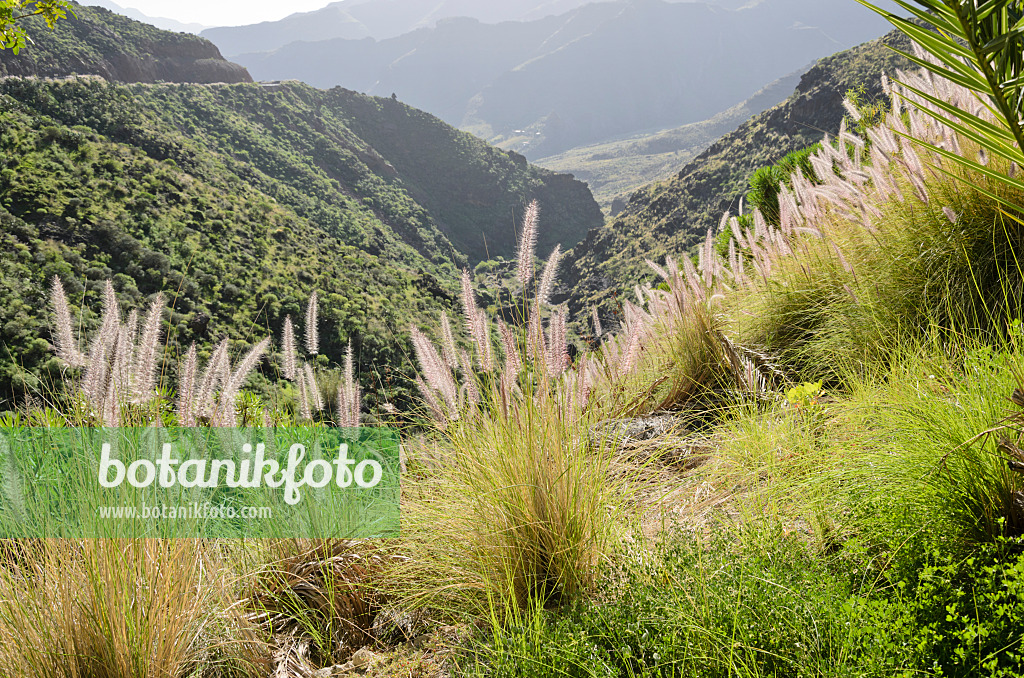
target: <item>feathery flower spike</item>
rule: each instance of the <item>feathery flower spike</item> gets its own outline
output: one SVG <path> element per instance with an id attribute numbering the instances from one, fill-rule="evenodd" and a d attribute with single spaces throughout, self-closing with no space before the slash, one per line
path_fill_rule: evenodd
<path id="1" fill-rule="evenodd" d="M 535 200 L 530 203 L 526 211 L 517 253 L 517 278 L 525 287 L 533 279 L 533 261 L 536 244 L 539 209 L 538 202 Z"/>
<path id="2" fill-rule="evenodd" d="M 306 314 L 305 327 L 305 338 L 307 351 L 314 355 L 318 353 L 319 340 L 318 319 L 318 299 L 317 292 L 314 290 L 308 302 Z"/>

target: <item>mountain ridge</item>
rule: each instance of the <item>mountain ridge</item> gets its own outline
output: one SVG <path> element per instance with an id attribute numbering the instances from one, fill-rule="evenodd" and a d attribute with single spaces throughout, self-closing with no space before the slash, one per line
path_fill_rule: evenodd
<path id="1" fill-rule="evenodd" d="M 71 12 L 50 31 L 39 17 L 30 17 L 22 21 L 35 44 L 16 55 L 9 50 L 0 51 L 0 76 L 60 77 L 67 74 L 98 75 L 110 81 L 129 82 L 158 82 L 225 83 L 252 82 L 252 78 L 244 67 L 223 58 L 218 48 L 207 40 L 191 34 L 168 32 L 100 7 L 88 7 L 73 3 Z"/>
<path id="2" fill-rule="evenodd" d="M 595 4 L 593 0 L 505 0 L 501 3 L 489 0 L 339 0 L 316 10 L 295 13 L 276 21 L 266 21 L 246 25 L 208 28 L 202 34 L 221 46 L 225 54 L 229 56 L 258 51 L 272 51 L 296 41 L 373 38 L 379 40 L 391 38 L 422 28 L 430 28 L 439 20 L 455 17 L 471 17 L 485 23 L 498 23 L 508 21 L 530 21 L 567 12 L 588 4 Z M 748 0 L 702 0 L 721 6 L 735 8 L 748 4 Z M 671 0 L 675 2 L 693 2 L 698 0 Z"/>
<path id="3" fill-rule="evenodd" d="M 695 2 L 616 0 L 583 5 L 566 13 L 529 22 L 483 23 L 475 19 L 449 19 L 393 38 L 294 42 L 271 52 L 234 55 L 259 80 L 301 79 L 319 87 L 338 85 L 380 96 L 395 94 L 404 102 L 435 114 L 455 126 L 533 159 L 655 128 L 670 128 L 707 119 L 743 101 L 767 84 L 823 56 L 883 34 L 887 23 L 846 0 L 768 0 L 737 10 Z"/>
<path id="4" fill-rule="evenodd" d="M 133 7 L 125 7 L 108 0 L 88 0 L 88 5 L 101 7 L 143 23 L 147 23 L 163 30 L 196 34 L 210 27 L 202 24 L 191 22 L 187 23 L 164 17 L 150 16 Z"/>

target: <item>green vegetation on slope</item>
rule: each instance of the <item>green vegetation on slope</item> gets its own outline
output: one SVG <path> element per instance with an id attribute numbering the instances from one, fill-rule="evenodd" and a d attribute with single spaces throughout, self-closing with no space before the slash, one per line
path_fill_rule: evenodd
<path id="1" fill-rule="evenodd" d="M 602 223 L 603 217 L 586 186 L 568 175 L 555 173 L 529 164 L 523 156 L 490 146 L 477 138 L 448 126 L 433 116 L 390 99 L 364 96 L 336 87 L 324 94 L 325 99 L 338 108 L 340 121 L 391 164 L 411 197 L 429 212 L 458 251 L 466 255 L 471 264 L 495 257 L 514 255 L 517 235 L 514 228 L 526 205 L 521 196 L 530 196 L 540 203 L 547 228 L 537 236 L 539 245 L 544 251 L 560 243 L 569 244 L 579 242 L 589 229 Z"/>
<path id="2" fill-rule="evenodd" d="M 372 675 L 580 676 L 588 678 L 1021 677 L 1024 660 L 1024 326 L 1021 322 L 1024 183 L 1019 182 L 1020 151 L 983 154 L 972 124 L 1003 138 L 1021 119 L 988 114 L 955 130 L 932 124 L 925 97 L 975 110 L 976 93 L 909 72 L 868 119 L 850 107 L 858 131 L 776 163 L 814 170 L 774 192 L 775 168 L 755 176 L 755 203 L 772 214 L 728 223 L 733 239 L 716 253 L 715 233 L 708 233 L 697 258 L 653 263 L 662 283 L 635 288 L 637 301 L 623 300 L 623 331 L 574 360 L 568 353 L 565 307 L 551 303 L 557 252 L 536 276 L 533 241 L 538 213 L 528 209 L 519 261 L 483 261 L 475 274 L 504 282 L 481 310 L 467 271 L 462 284 L 463 323 L 441 316 L 439 347 L 414 327 L 413 342 L 423 373 L 417 383 L 435 426 L 407 437 L 403 489 L 403 532 L 399 540 L 263 540 L 11 541 L 0 554 L 0 666 L 13 677 L 163 674 L 203 677 L 325 674 L 359 668 Z M 29 405 L 1 420 L 47 424 L 65 413 Z M 501 325 L 499 352 L 489 311 L 510 300 L 516 307 Z M 1020 46 L 996 41 L 1019 58 L 1005 91 L 1021 82 Z M 76 148 L 72 130 L 47 133 L 67 148 Z M 5 488 L 7 512 L 18 513 L 17 495 Z M 947 158 L 929 153 L 941 142 Z"/>
<path id="3" fill-rule="evenodd" d="M 251 82 L 251 78 L 243 67 L 224 60 L 214 44 L 194 35 L 165 31 L 97 7 L 86 7 L 71 3 L 71 13 L 51 30 L 40 16 L 27 19 L 22 23 L 33 44 L 16 55 L 8 51 L 0 51 L 0 75 L 42 76 L 53 77 L 72 73 L 101 75 L 109 80 L 136 82 L 170 81 L 207 83 L 216 82 Z"/>
<path id="4" fill-rule="evenodd" d="M 5 104 L 0 123 L 7 166 L 0 174 L 0 217 L 4 221 L 2 263 L 3 392 L 6 401 L 37 390 L 36 374 L 57 378 L 59 365 L 47 359 L 47 327 L 37 311 L 46 307 L 47 281 L 56 274 L 68 285 L 73 306 L 97 299 L 105 279 L 112 278 L 122 301 L 135 305 L 161 289 L 175 301 L 170 321 L 180 347 L 195 339 L 208 349 L 213 340 L 224 335 L 246 343 L 278 329 L 286 314 L 298 316 L 311 289 L 318 288 L 331 305 L 322 316 L 326 327 L 324 353 L 337 360 L 349 338 L 355 338 L 368 365 L 401 364 L 402 354 L 394 338 L 407 316 L 448 298 L 430 272 L 444 272 L 384 228 L 371 211 L 357 202 L 339 201 L 333 205 L 263 174 L 263 186 L 250 184 L 251 165 L 208 150 L 174 132 L 157 117 L 171 108 L 154 96 L 149 120 L 140 115 L 140 100 L 124 87 L 80 80 L 57 84 L 9 80 L 0 85 Z M 74 121 L 93 124 L 70 127 L 26 104 L 33 101 L 73 111 Z M 328 178 L 310 168 L 294 177 L 326 190 Z M 279 155 L 282 173 L 299 167 Z M 192 90 L 198 98 L 215 99 L 213 91 Z M 117 142 L 95 129 L 115 133 L 127 141 Z M 86 310 L 83 324 L 90 326 L 96 321 Z M 386 265 L 370 249 L 387 254 Z"/>
<path id="5" fill-rule="evenodd" d="M 1018 598 L 1024 593 L 1024 560 L 1016 540 L 1002 540 L 969 558 L 929 552 L 904 553 L 895 567 L 854 546 L 837 554 L 818 554 L 781 528 L 763 528 L 738 541 L 723 534 L 732 525 L 720 525 L 711 539 L 701 540 L 676 532 L 646 560 L 631 560 L 615 575 L 620 588 L 599 605 L 589 600 L 551 612 L 535 608 L 521 614 L 509 631 L 499 631 L 462 655 L 460 675 L 496 678 L 539 678 L 555 675 L 588 678 L 623 676 L 710 678 L 744 676 L 866 676 L 882 678 L 919 675 L 1020 677 L 1020 630 L 1024 617 Z"/>
<path id="6" fill-rule="evenodd" d="M 467 259 L 443 234 L 510 227 L 514 211 L 533 195 L 563 216 L 564 236 L 599 219 L 598 208 L 583 185 L 538 169 L 391 100 L 377 100 L 338 89 L 324 93 L 298 83 L 275 86 L 113 85 L 96 78 L 55 82 L 12 78 L 0 81 L 4 105 L 0 120 L 6 167 L 0 175 L 0 203 L 5 221 L 4 286 L 9 298 L 0 311 L 4 347 L 2 389 L 6 399 L 34 386 L 48 335 L 38 316 L 49 275 L 58 274 L 71 285 L 72 305 L 81 303 L 84 280 L 91 296 L 111 276 L 126 302 L 163 290 L 176 298 L 172 326 L 189 325 L 178 341 L 203 340 L 207 331 L 243 339 L 277 332 L 286 314 L 296 315 L 313 288 L 324 298 L 324 356 L 338 362 L 350 337 L 358 344 L 363 366 L 399 367 L 404 359 L 402 334 L 409 321 L 452 301 L 456 271 Z M 353 130 L 389 145 L 394 164 Z M 378 387 L 398 378 L 373 373 Z M 499 252 L 505 243 L 500 233 L 488 245 Z"/>

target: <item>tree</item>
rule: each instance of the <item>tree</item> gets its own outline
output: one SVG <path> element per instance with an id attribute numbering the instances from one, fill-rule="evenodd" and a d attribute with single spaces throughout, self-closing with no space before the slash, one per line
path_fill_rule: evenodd
<path id="1" fill-rule="evenodd" d="M 49 28 L 53 28 L 57 21 L 66 17 L 70 3 L 66 0 L 0 0 L 0 50 L 11 48 L 16 55 L 30 40 L 28 36 L 20 22 L 28 17 L 39 16 L 44 20 Z"/>

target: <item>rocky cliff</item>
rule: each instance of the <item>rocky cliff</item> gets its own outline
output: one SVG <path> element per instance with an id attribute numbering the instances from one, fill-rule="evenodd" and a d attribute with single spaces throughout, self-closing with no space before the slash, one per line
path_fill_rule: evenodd
<path id="1" fill-rule="evenodd" d="M 224 60 L 216 46 L 207 40 L 190 34 L 167 32 L 98 7 L 73 5 L 73 13 L 51 30 L 40 20 L 31 19 L 24 22 L 33 43 L 16 55 L 8 50 L 0 52 L 0 76 L 61 77 L 71 75 L 98 75 L 110 81 L 125 82 L 155 82 L 226 83 L 251 82 L 252 78 L 243 66 Z"/>

